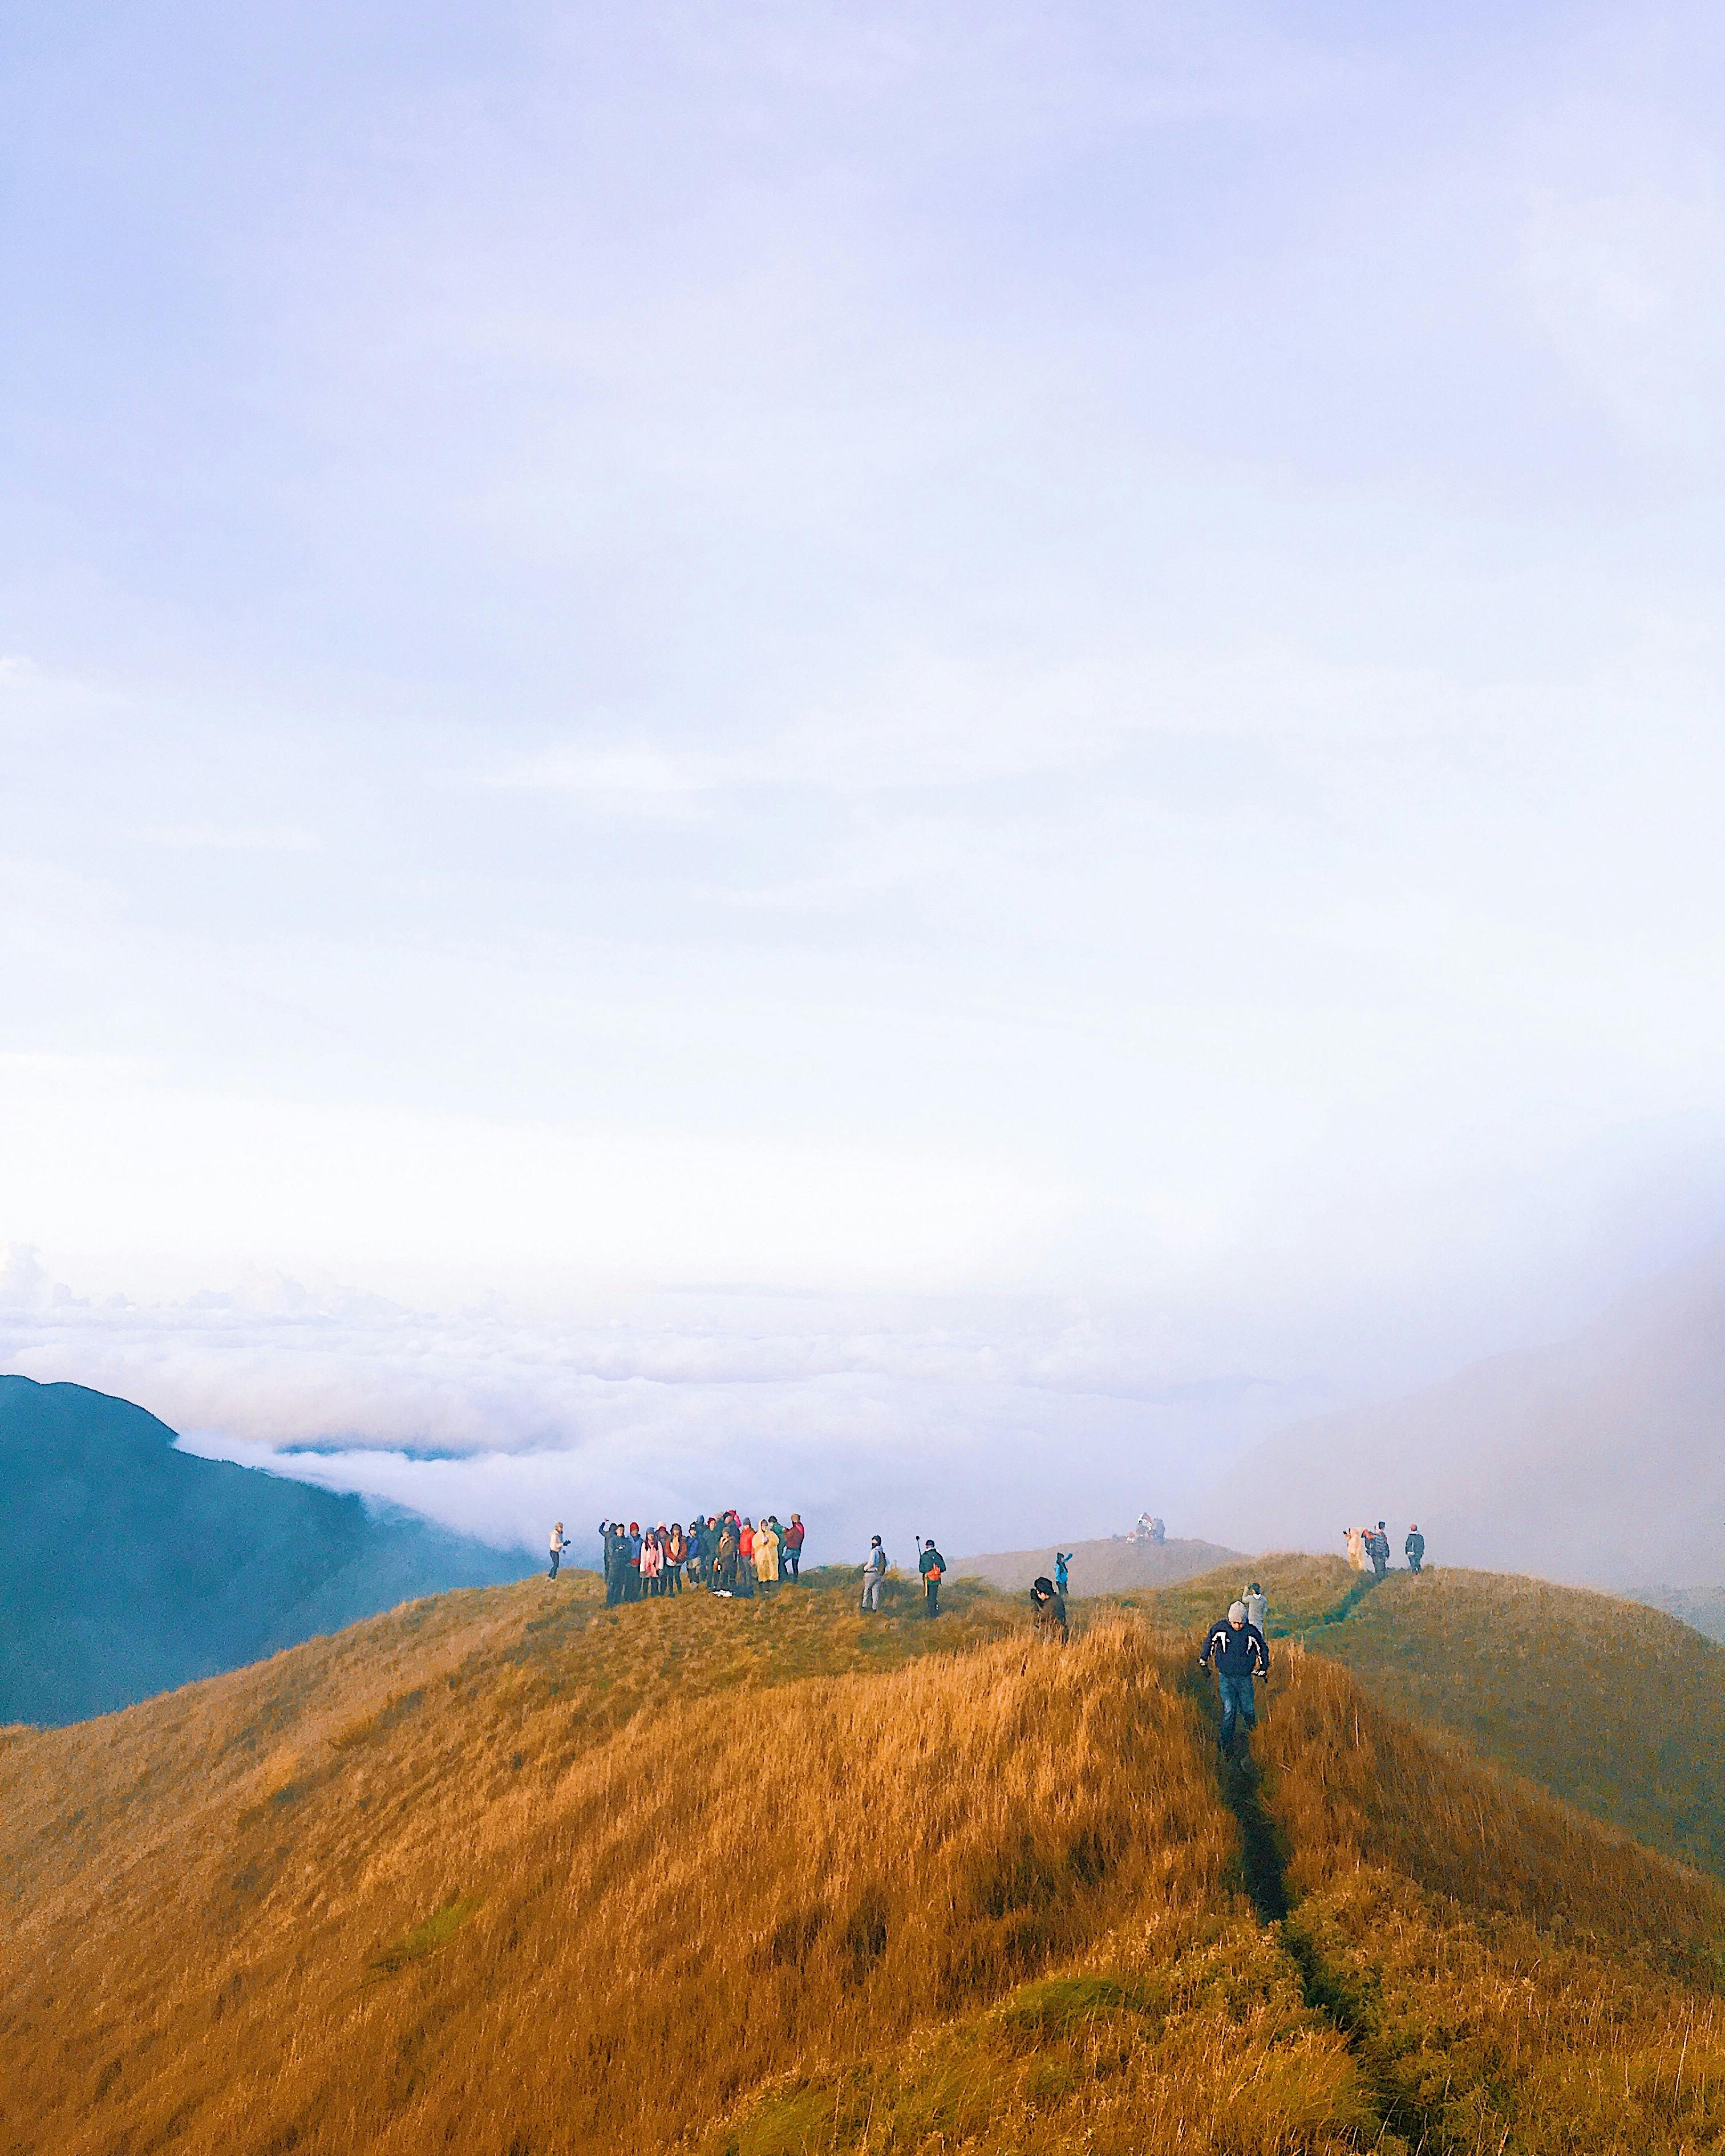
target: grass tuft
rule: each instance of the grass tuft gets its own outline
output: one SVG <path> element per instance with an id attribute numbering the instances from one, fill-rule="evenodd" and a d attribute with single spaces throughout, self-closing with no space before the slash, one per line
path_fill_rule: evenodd
<path id="1" fill-rule="evenodd" d="M 415 1962 L 425 1958 L 449 1943 L 482 1905 L 479 1897 L 459 1895 L 371 1959 L 367 1965 L 367 1980 L 374 1981 L 391 1977 Z"/>

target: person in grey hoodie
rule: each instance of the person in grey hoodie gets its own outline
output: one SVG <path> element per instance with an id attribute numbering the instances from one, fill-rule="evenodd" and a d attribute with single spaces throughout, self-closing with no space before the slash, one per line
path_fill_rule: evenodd
<path id="1" fill-rule="evenodd" d="M 870 1550 L 864 1563 L 860 1609 L 864 1613 L 879 1610 L 880 1591 L 888 1568 L 888 1561 L 879 1534 L 871 1537 Z"/>
<path id="2" fill-rule="evenodd" d="M 1267 1620 L 1267 1599 L 1259 1582 L 1254 1579 L 1246 1589 L 1244 1597 L 1248 1624 L 1255 1628 L 1260 1635 L 1265 1635 Z"/>

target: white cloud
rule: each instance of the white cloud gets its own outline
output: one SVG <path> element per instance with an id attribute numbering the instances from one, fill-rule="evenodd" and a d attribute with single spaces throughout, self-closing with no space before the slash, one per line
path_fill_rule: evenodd
<path id="1" fill-rule="evenodd" d="M 271 854 L 316 852 L 321 850 L 325 842 L 316 832 L 301 826 L 254 827 L 213 824 L 146 827 L 137 834 L 145 843 L 173 850 Z"/>

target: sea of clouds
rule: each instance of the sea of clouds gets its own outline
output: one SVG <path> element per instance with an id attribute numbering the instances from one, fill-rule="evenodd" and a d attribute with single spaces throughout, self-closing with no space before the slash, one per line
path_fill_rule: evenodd
<path id="1" fill-rule="evenodd" d="M 803 1512 L 816 1558 L 855 1559 L 873 1531 L 905 1545 L 918 1532 L 970 1552 L 1047 1537 L 1119 1532 L 1147 1506 L 1178 1525 L 1245 1443 L 1329 1399 L 1316 1382 L 1227 1367 L 1138 1311 L 1049 1296 L 896 1297 L 696 1290 L 594 1299 L 578 1315 L 527 1312 L 496 1296 L 458 1309 L 426 1309 L 331 1284 L 314 1288 L 279 1272 L 155 1301 L 74 1291 L 30 1250 L 13 1248 L 0 1275 L 0 1351 L 7 1367 L 43 1381 L 74 1380 L 138 1401 L 177 1431 L 185 1449 L 399 1503 L 495 1544 L 537 1550 L 553 1517 L 567 1521 L 586 1549 L 600 1517 L 685 1517 L 696 1507 Z"/>

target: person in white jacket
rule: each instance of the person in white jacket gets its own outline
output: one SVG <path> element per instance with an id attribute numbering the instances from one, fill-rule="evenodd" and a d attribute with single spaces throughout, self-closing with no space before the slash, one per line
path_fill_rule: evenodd
<path id="1" fill-rule="evenodd" d="M 860 1609 L 864 1613 L 879 1610 L 880 1589 L 888 1568 L 888 1562 L 880 1535 L 871 1537 L 870 1547 L 864 1564 Z"/>
<path id="2" fill-rule="evenodd" d="M 552 1530 L 549 1543 L 550 1565 L 547 1578 L 554 1579 L 557 1577 L 562 1554 L 571 1544 L 564 1536 L 562 1522 L 557 1522 Z"/>

